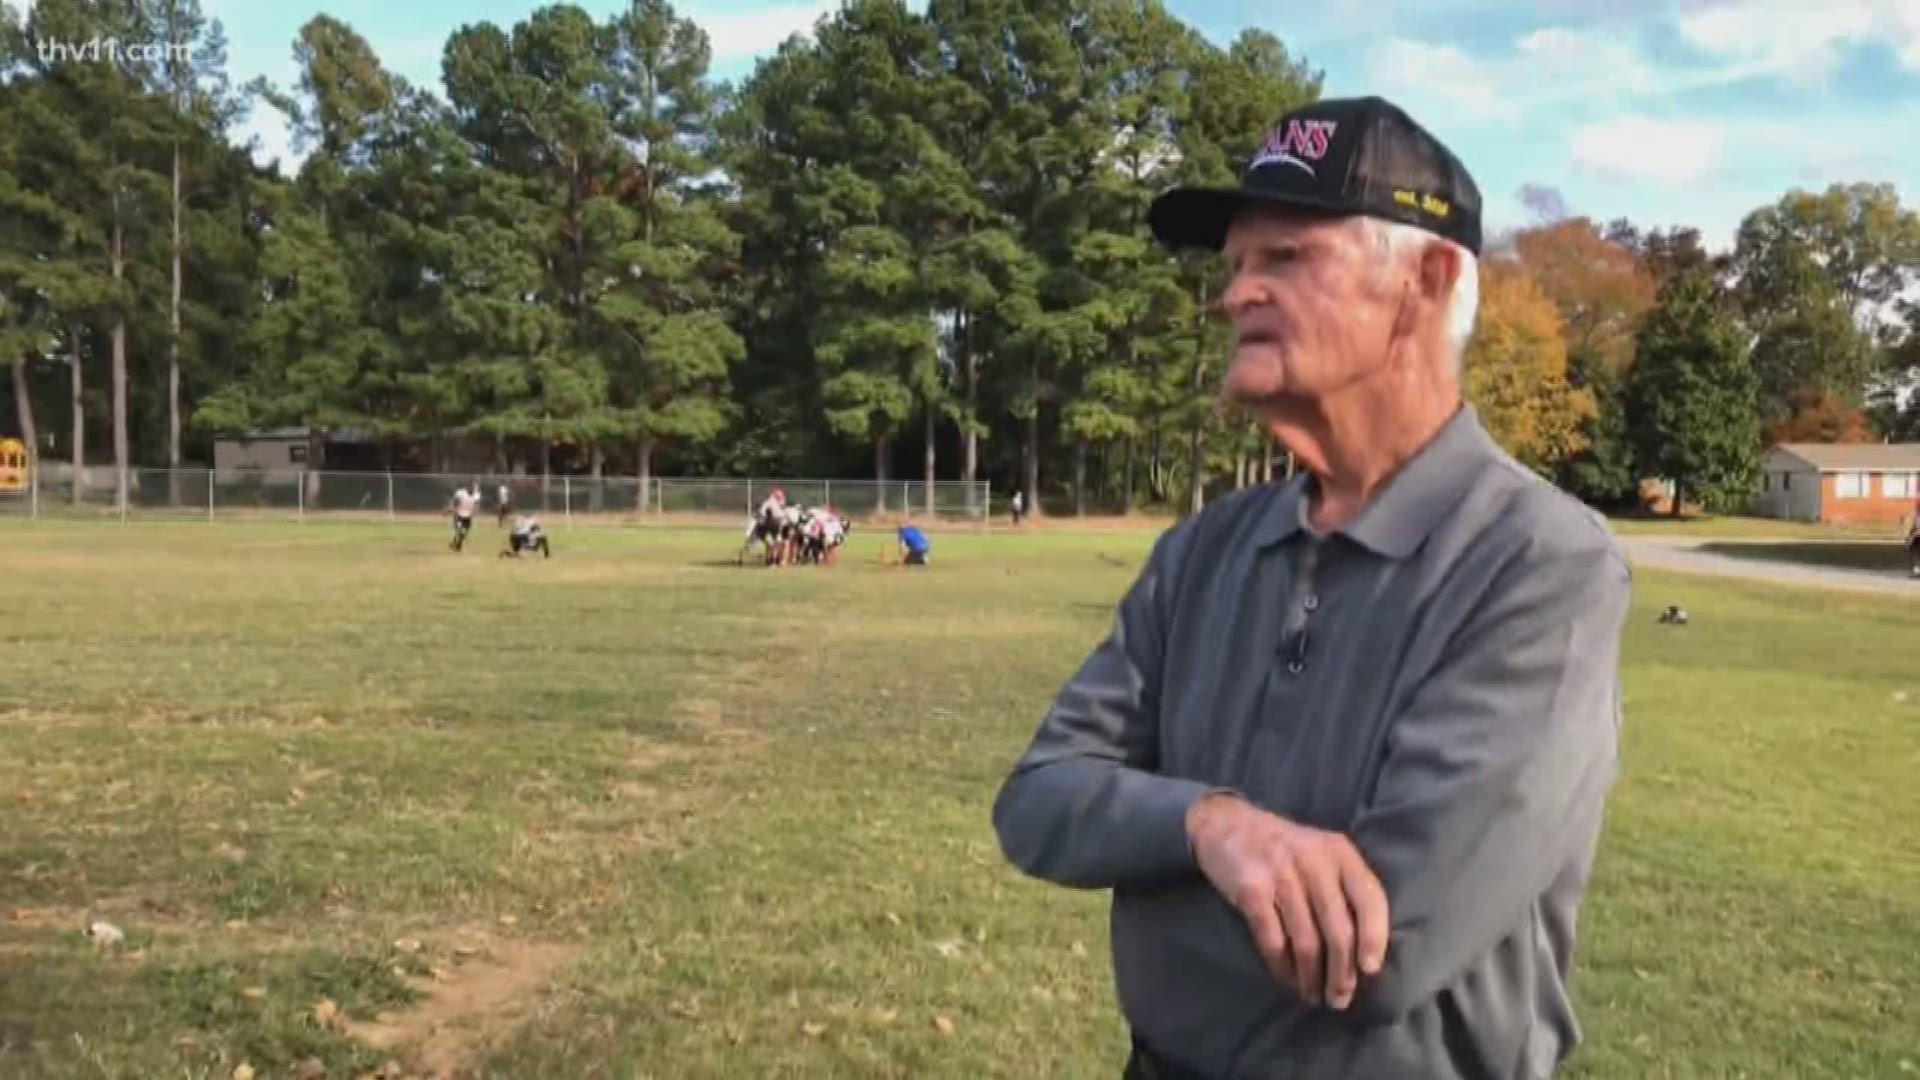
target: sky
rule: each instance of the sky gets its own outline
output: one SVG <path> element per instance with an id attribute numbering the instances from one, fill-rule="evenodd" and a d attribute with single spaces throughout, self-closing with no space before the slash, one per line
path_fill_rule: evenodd
<path id="1" fill-rule="evenodd" d="M 1458 153 L 1481 188 L 1489 231 L 1525 226 L 1537 218 L 1520 193 L 1526 185 L 1555 190 L 1569 211 L 1603 220 L 1624 216 L 1643 226 L 1693 224 L 1713 248 L 1729 244 L 1742 216 L 1797 186 L 1816 190 L 1836 181 L 1891 181 L 1909 205 L 1920 203 L 1920 0 L 1536 0 L 1531 4 L 1469 0 L 1165 0 L 1169 10 L 1222 45 L 1248 26 L 1272 32 L 1324 75 L 1329 97 L 1378 93 L 1400 104 Z M 370 41 L 386 64 L 416 84 L 439 89 L 438 58 L 446 37 L 460 26 L 488 20 L 508 28 L 538 5 L 532 0 L 202 0 L 226 28 L 235 83 L 261 75 L 286 88 L 295 80 L 290 46 L 302 22 L 323 11 L 347 22 Z M 739 80 L 791 33 L 805 33 L 837 0 L 684 0 L 675 7 L 709 31 L 717 78 Z M 285 127 L 263 104 L 238 136 L 258 139 L 256 157 L 289 160 Z M 597 18 L 624 7 L 627 0 L 579 0 Z"/>

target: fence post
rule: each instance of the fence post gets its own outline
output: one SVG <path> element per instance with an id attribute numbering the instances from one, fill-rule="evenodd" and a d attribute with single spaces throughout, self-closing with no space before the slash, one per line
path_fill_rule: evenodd
<path id="1" fill-rule="evenodd" d="M 297 521 L 304 524 L 304 501 L 305 489 L 308 483 L 308 468 L 303 466 L 299 473 L 297 495 Z"/>
<path id="2" fill-rule="evenodd" d="M 120 519 L 124 524 L 128 519 L 128 504 L 130 500 L 130 489 L 131 479 L 126 468 L 117 469 L 117 485 L 116 496 L 119 502 Z M 125 497 L 121 496 L 125 492 Z"/>
<path id="3" fill-rule="evenodd" d="M 983 528 L 990 528 L 991 524 L 991 479 L 985 480 L 983 514 L 981 522 Z"/>
<path id="4" fill-rule="evenodd" d="M 387 491 L 387 505 L 389 521 L 393 521 L 395 517 L 394 486 L 392 471 L 388 470 L 386 475 Z"/>
<path id="5" fill-rule="evenodd" d="M 571 495 L 570 474 L 563 476 L 563 493 L 564 519 L 567 524 L 571 525 Z"/>
<path id="6" fill-rule="evenodd" d="M 208 498 L 207 514 L 210 522 L 214 520 L 215 510 L 215 470 L 209 467 L 208 474 L 208 484 L 207 488 Z"/>
<path id="7" fill-rule="evenodd" d="M 746 485 L 746 512 L 751 517 L 755 511 L 755 506 L 753 496 L 753 481 L 748 477 Z"/>
<path id="8" fill-rule="evenodd" d="M 825 502 L 828 507 L 832 507 L 833 503 L 831 493 L 831 482 L 830 478 L 825 481 Z"/>

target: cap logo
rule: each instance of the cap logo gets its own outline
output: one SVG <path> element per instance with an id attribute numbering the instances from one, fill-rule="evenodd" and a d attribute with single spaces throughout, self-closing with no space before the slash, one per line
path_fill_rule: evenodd
<path id="1" fill-rule="evenodd" d="M 1281 163 L 1292 165 L 1317 178 L 1314 166 L 1324 158 L 1337 125 L 1337 121 L 1314 119 L 1295 119 L 1289 121 L 1284 128 L 1276 126 L 1268 135 L 1249 166 L 1249 171 L 1268 164 Z"/>
<path id="2" fill-rule="evenodd" d="M 1396 203 L 1428 214 L 1441 219 L 1448 217 L 1451 212 L 1451 206 L 1446 200 L 1431 194 L 1423 194 L 1404 189 L 1394 191 L 1393 196 Z"/>

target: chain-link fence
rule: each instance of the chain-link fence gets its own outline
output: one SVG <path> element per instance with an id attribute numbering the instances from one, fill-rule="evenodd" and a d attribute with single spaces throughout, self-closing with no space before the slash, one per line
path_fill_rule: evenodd
<path id="1" fill-rule="evenodd" d="M 261 518 L 358 517 L 376 520 L 445 514 L 457 487 L 478 484 L 481 514 L 532 512 L 556 523 L 619 524 L 673 516 L 744 520 L 777 488 L 791 504 L 828 507 L 857 520 L 908 516 L 955 522 L 985 522 L 992 494 L 989 482 L 744 478 L 697 479 L 606 477 L 331 472 L 299 469 L 129 469 L 126 503 L 120 504 L 116 470 L 89 468 L 76 480 L 70 470 L 50 471 L 18 490 L 0 490 L 0 514 L 37 516 Z"/>

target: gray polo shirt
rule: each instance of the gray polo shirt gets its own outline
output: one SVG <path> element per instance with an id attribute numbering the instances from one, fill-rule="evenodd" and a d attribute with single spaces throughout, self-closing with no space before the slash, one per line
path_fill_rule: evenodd
<path id="1" fill-rule="evenodd" d="M 1307 477 L 1234 495 L 1165 533 L 1120 606 L 1111 632 L 1063 688 L 999 796 L 993 816 L 1006 857 L 1029 874 L 1070 886 L 1113 889 L 1112 946 L 1119 1001 L 1136 1037 L 1167 1063 L 1213 1077 L 1362 1078 L 1527 1078 L 1548 1076 L 1579 1040 L 1567 990 L 1576 919 L 1615 771 L 1620 716 L 1617 649 L 1629 598 L 1629 569 L 1602 519 L 1507 457 L 1464 406 L 1348 526 L 1322 536 L 1306 524 Z M 1345 1013 L 1307 1004 L 1264 967 L 1241 917 L 1200 874 L 1185 835 L 1185 811 L 1203 792 L 1227 788 L 1292 821 L 1349 835 L 1383 884 L 1392 909 L 1388 955 Z"/>

